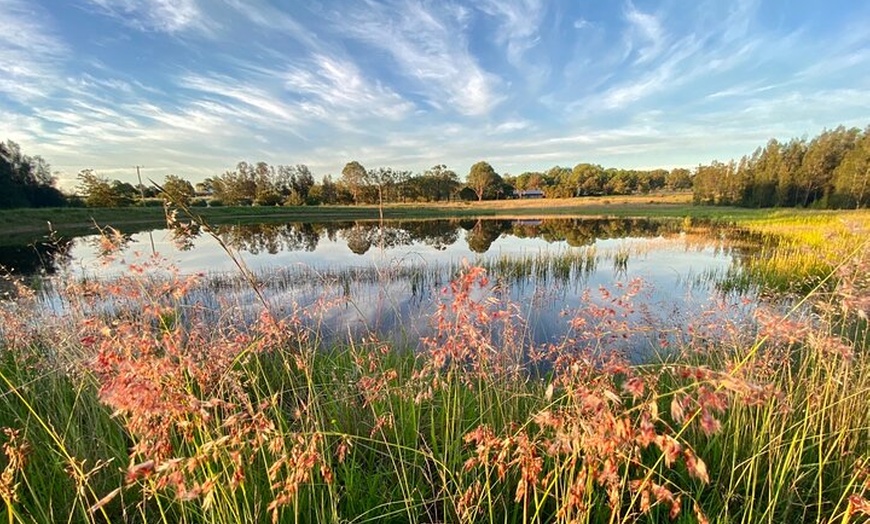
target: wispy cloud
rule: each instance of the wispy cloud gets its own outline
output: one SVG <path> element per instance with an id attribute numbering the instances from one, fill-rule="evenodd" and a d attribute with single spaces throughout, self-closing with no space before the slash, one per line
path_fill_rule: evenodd
<path id="1" fill-rule="evenodd" d="M 637 56 L 635 63 L 640 64 L 651 61 L 660 55 L 665 45 L 665 32 L 660 21 L 655 15 L 641 12 L 629 1 L 624 11 L 625 18 L 629 25 L 626 35 L 626 40 L 629 51 L 636 50 Z M 637 47 L 639 39 L 644 45 Z"/>
<path id="2" fill-rule="evenodd" d="M 262 0 L 223 0 L 224 3 L 232 8 L 245 19 L 253 23 L 258 27 L 284 35 L 288 35 L 312 49 L 318 48 L 319 44 L 312 28 L 307 27 L 286 12 L 279 9 Z"/>
<path id="3" fill-rule="evenodd" d="M 55 35 L 51 26 L 46 21 L 51 19 L 48 13 L 26 0 L 0 0 L 0 27 L 4 28 L 0 33 L 0 68 L 3 72 L 0 76 L 0 92 L 19 102 L 26 102 L 35 98 L 47 96 L 55 87 L 64 60 L 68 53 L 67 46 Z"/>
<path id="4" fill-rule="evenodd" d="M 801 0 L 788 13 L 767 9 L 761 0 L 648 3 L 636 0 L 596 3 L 535 0 L 342 0 L 303 2 L 273 0 L 0 0 L 0 24 L 9 30 L 0 33 L 0 140 L 10 138 L 69 174 L 90 166 L 130 182 L 131 164 L 145 163 L 155 180 L 168 171 L 191 177 L 214 175 L 243 158 L 279 163 L 309 163 L 317 175 L 337 173 L 348 159 L 415 170 L 445 162 L 462 174 L 477 160 L 488 160 L 500 171 L 518 172 L 586 161 L 625 167 L 689 165 L 741 155 L 772 136 L 787 138 L 840 124 L 865 126 L 870 88 L 870 34 L 865 29 L 870 11 L 847 0 L 832 0 L 839 7 L 826 11 L 816 2 Z"/>
<path id="5" fill-rule="evenodd" d="M 178 84 L 182 87 L 197 92 L 201 95 L 211 95 L 226 100 L 243 104 L 248 110 L 252 118 L 258 117 L 282 126 L 299 123 L 299 116 L 293 107 L 265 89 L 256 85 L 247 83 L 231 76 L 216 74 L 207 75 L 199 74 L 189 74 L 179 79 Z"/>
<path id="6" fill-rule="evenodd" d="M 339 119 L 343 120 L 374 116 L 395 120 L 407 115 L 413 109 L 413 105 L 391 90 L 378 84 L 372 84 L 365 79 L 357 66 L 350 61 L 324 55 L 316 55 L 304 65 L 308 67 L 293 67 L 283 75 L 286 89 L 301 97 L 303 108 L 310 114 L 319 118 Z"/>
<path id="7" fill-rule="evenodd" d="M 507 55 L 509 62 L 516 66 L 521 64 L 525 52 L 532 48 L 538 43 L 540 26 L 545 14 L 546 3 L 542 0 L 485 0 L 479 4 L 479 9 L 499 20 L 499 27 L 494 36 L 496 41 L 506 45 Z"/>
<path id="8" fill-rule="evenodd" d="M 441 110 L 457 112 L 464 115 L 485 115 L 504 98 L 499 89 L 500 82 L 497 76 L 486 71 L 470 52 L 463 24 L 467 21 L 467 12 L 451 9 L 439 9 L 437 5 L 424 4 L 411 0 L 400 0 L 380 4 L 368 3 L 364 7 L 339 15 L 336 21 L 342 33 L 390 55 L 400 68 L 400 73 L 415 82 L 414 89 L 426 95 L 428 103 Z"/>
<path id="9" fill-rule="evenodd" d="M 699 63 L 698 57 L 702 49 L 701 44 L 692 37 L 688 37 L 673 45 L 667 53 L 667 57 L 647 72 L 641 74 L 627 82 L 603 92 L 601 99 L 604 107 L 609 109 L 622 108 L 631 103 L 638 101 L 667 90 L 673 90 L 698 76 L 705 64 Z"/>
<path id="10" fill-rule="evenodd" d="M 586 19 L 581 17 L 574 20 L 573 25 L 574 29 L 584 29 L 594 26 L 590 21 Z"/>
<path id="11" fill-rule="evenodd" d="M 110 15 L 128 25 L 144 31 L 153 31 L 174 34 L 190 29 L 206 30 L 208 25 L 205 14 L 199 7 L 196 0 L 89 0 L 95 7 L 105 14 Z"/>

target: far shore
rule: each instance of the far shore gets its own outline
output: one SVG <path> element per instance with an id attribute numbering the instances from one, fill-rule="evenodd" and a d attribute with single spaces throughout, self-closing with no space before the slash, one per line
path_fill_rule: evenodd
<path id="1" fill-rule="evenodd" d="M 511 200 L 472 202 L 440 202 L 392 203 L 383 206 L 384 219 L 485 218 L 504 218 L 566 216 L 610 217 L 702 218 L 737 221 L 769 217 L 775 214 L 807 214 L 830 213 L 826 211 L 759 209 L 691 205 L 691 193 L 666 194 L 560 199 Z M 56 208 L 0 210 L 0 244 L 20 243 L 24 239 L 35 239 L 53 232 L 67 237 L 96 233 L 98 227 L 110 226 L 121 231 L 155 229 L 166 226 L 166 216 L 163 207 L 127 207 L 123 208 Z M 204 222 L 215 225 L 224 224 L 291 222 L 316 222 L 346 220 L 378 220 L 382 215 L 377 205 L 352 206 L 234 207 L 192 207 L 191 212 Z M 179 218 L 185 219 L 184 212 L 179 212 Z"/>

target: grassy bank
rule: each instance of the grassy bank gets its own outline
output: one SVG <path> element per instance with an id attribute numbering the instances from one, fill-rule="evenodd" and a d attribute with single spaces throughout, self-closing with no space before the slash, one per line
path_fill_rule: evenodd
<path id="1" fill-rule="evenodd" d="M 410 219 L 476 217 L 509 218 L 514 217 L 579 216 L 650 217 L 685 217 L 729 219 L 743 217 L 767 216 L 766 212 L 742 209 L 692 206 L 688 194 L 608 198 L 598 197 L 550 200 L 520 200 L 426 204 L 393 204 L 383 207 L 384 218 L 393 219 Z M 48 233 L 50 221 L 52 229 L 66 235 L 94 234 L 96 224 L 103 226 L 109 225 L 126 232 L 161 227 L 166 223 L 163 208 L 60 208 L 56 209 L 30 209 L 0 210 L 0 228 L 8 238 L 31 238 Z M 194 212 L 210 223 L 216 225 L 230 223 L 308 222 L 343 220 L 375 220 L 381 216 L 377 206 L 299 206 L 295 207 L 238 207 L 194 208 Z"/>
<path id="2" fill-rule="evenodd" d="M 745 260 L 739 276 L 745 283 L 763 283 L 767 288 L 782 292 L 795 291 L 806 294 L 835 274 L 844 257 L 850 257 L 862 248 L 870 234 L 870 211 L 866 210 L 840 211 L 793 212 L 781 211 L 737 220 L 735 224 L 750 234 L 750 241 L 760 247 L 753 256 Z"/>
<path id="3" fill-rule="evenodd" d="M 866 522 L 870 511 L 870 379 L 866 314 L 870 307 L 870 255 L 864 234 L 825 248 L 843 249 L 830 274 L 836 284 L 806 296 L 807 306 L 788 313 L 760 308 L 751 323 L 710 324 L 703 315 L 682 333 L 663 334 L 668 352 L 642 366 L 607 351 L 622 336 L 620 314 L 633 310 L 636 289 L 629 285 L 600 308 L 590 302 L 588 316 L 564 319 L 573 328 L 562 342 L 537 348 L 529 343 L 518 306 L 500 299 L 484 271 L 470 267 L 447 288 L 432 322 L 438 331 L 417 355 L 368 336 L 325 347 L 321 337 L 321 319 L 347 303 L 326 303 L 278 317 L 264 304 L 256 326 L 239 328 L 234 316 L 240 309 L 227 304 L 219 322 L 185 297 L 201 283 L 194 277 L 146 278 L 137 269 L 113 282 L 69 282 L 60 287 L 66 314 L 50 314 L 23 288 L 17 300 L 1 302 L 0 397 L 2 520 L 10 522 L 695 522 Z M 794 216 L 755 221 L 759 235 L 769 228 L 794 231 Z"/>
<path id="4" fill-rule="evenodd" d="M 391 204 L 382 209 L 386 219 L 411 219 L 477 217 L 499 218 L 573 216 L 606 217 L 646 217 L 711 219 L 726 222 L 735 221 L 769 229 L 779 228 L 778 233 L 793 225 L 796 220 L 817 231 L 819 226 L 837 222 L 847 216 L 856 216 L 858 221 L 867 222 L 867 211 L 824 211 L 793 209 L 755 209 L 691 205 L 690 194 L 671 194 L 617 197 L 592 197 L 546 200 L 511 200 L 474 202 Z M 165 211 L 160 207 L 131 208 L 61 208 L 0 210 L 0 228 L 6 238 L 31 238 L 46 234 L 50 228 L 65 235 L 95 234 L 95 225 L 114 227 L 126 232 L 165 227 Z M 381 217 L 377 206 L 297 206 L 293 207 L 237 207 L 193 208 L 193 212 L 213 225 L 280 222 L 316 222 L 340 220 L 375 220 Z"/>

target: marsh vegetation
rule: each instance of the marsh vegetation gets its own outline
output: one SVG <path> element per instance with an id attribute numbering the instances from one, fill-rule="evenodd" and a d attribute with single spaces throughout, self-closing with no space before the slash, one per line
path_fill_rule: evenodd
<path id="1" fill-rule="evenodd" d="M 462 262 L 342 268 L 326 265 L 279 274 L 267 264 L 250 267 L 231 233 L 211 237 L 240 268 L 203 275 L 158 257 L 133 258 L 128 238 L 106 229 L 98 240 L 106 271 L 102 277 L 64 268 L 32 288 L 11 280 L 12 296 L 2 302 L 0 427 L 4 427 L 0 493 L 9 522 L 636 522 L 732 522 L 859 521 L 870 512 L 870 377 L 866 315 L 870 307 L 870 265 L 865 214 L 756 218 L 724 245 L 724 230 L 692 220 L 653 224 L 654 237 L 647 242 L 605 244 L 600 224 L 589 239 L 551 252 L 500 252 Z M 700 250 L 701 229 L 723 243 L 714 252 L 739 253 L 720 271 L 695 273 L 711 298 L 701 308 L 658 315 L 645 300 L 654 284 L 634 275 L 659 243 L 682 242 L 680 250 Z M 403 319 L 384 332 L 364 323 L 343 331 L 330 321 L 337 312 L 363 308 L 354 288 L 373 290 L 395 305 L 397 283 L 428 307 L 417 314 L 426 327 L 412 330 Z M 575 303 L 555 307 L 563 328 L 557 336 L 535 337 L 535 290 L 561 289 Z M 550 242 L 568 242 L 565 230 L 581 238 L 582 225 L 508 224 L 513 232 L 549 227 Z M 383 253 L 377 242 L 402 236 L 375 223 L 370 227 L 371 254 Z M 500 232 L 489 247 L 529 240 Z M 306 297 L 281 292 L 308 285 Z M 647 349 L 640 360 L 632 351 L 640 345 Z M 409 336 L 391 337 L 401 327 Z"/>

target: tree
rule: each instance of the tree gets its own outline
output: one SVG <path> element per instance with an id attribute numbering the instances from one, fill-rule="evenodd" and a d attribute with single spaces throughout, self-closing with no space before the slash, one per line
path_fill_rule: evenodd
<path id="1" fill-rule="evenodd" d="M 802 205 L 807 206 L 829 195 L 833 187 L 831 183 L 834 175 L 834 171 L 841 162 L 848 151 L 854 148 L 859 133 L 858 129 L 848 129 L 840 126 L 830 131 L 825 131 L 810 142 L 804 156 L 798 179 L 798 185 L 803 197 Z"/>
<path id="2" fill-rule="evenodd" d="M 312 196 L 316 196 L 319 202 L 325 204 L 336 204 L 338 201 L 338 190 L 335 183 L 333 181 L 331 175 L 325 175 L 322 180 L 321 185 L 313 187 L 311 192 Z"/>
<path id="3" fill-rule="evenodd" d="M 846 154 L 834 173 L 834 190 L 837 197 L 836 204 L 852 207 L 861 208 L 870 203 L 870 127 L 868 127 L 857 142 L 855 147 Z"/>
<path id="4" fill-rule="evenodd" d="M 665 181 L 665 187 L 672 191 L 677 191 L 691 189 L 692 187 L 692 174 L 689 169 L 681 168 L 674 168 L 667 174 Z"/>
<path id="5" fill-rule="evenodd" d="M 213 188 L 213 193 L 216 199 L 227 205 L 251 205 L 254 201 L 257 195 L 257 182 L 254 169 L 246 162 L 243 161 L 238 163 L 235 170 L 231 171 L 227 171 L 222 175 L 211 179 L 211 184 Z"/>
<path id="6" fill-rule="evenodd" d="M 292 173 L 290 179 L 290 186 L 296 201 L 303 204 L 307 202 L 311 189 L 314 185 L 314 178 L 308 166 L 303 164 L 298 164 L 292 168 Z"/>
<path id="7" fill-rule="evenodd" d="M 92 169 L 87 169 L 79 173 L 78 178 L 80 182 L 77 191 L 83 198 L 86 206 L 91 207 L 119 207 L 125 204 L 123 197 L 114 190 L 112 182 L 105 178 L 97 175 Z"/>
<path id="8" fill-rule="evenodd" d="M 353 196 L 353 201 L 355 204 L 360 202 L 360 197 L 363 190 L 366 185 L 367 171 L 360 163 L 354 160 L 346 164 L 342 170 L 342 176 L 341 181 Z"/>
<path id="9" fill-rule="evenodd" d="M 446 200 L 448 201 L 454 198 L 461 187 L 457 174 L 452 170 L 448 169 L 446 165 L 440 164 L 427 170 L 421 175 L 409 178 L 404 182 L 405 190 L 405 196 L 409 196 L 412 198 L 433 201 Z"/>
<path id="10" fill-rule="evenodd" d="M 806 140 L 794 138 L 782 147 L 782 159 L 777 181 L 777 190 L 776 206 L 793 206 L 797 205 L 799 198 L 796 183 L 796 177 L 800 171 L 807 148 Z"/>
<path id="11" fill-rule="evenodd" d="M 481 161 L 474 164 L 471 168 L 467 178 L 467 185 L 473 190 L 477 197 L 478 201 L 482 201 L 487 191 L 492 189 L 501 182 L 500 178 L 491 165 L 484 161 Z"/>
<path id="12" fill-rule="evenodd" d="M 167 175 L 161 187 L 162 187 L 162 195 L 164 199 L 174 204 L 179 205 L 188 206 L 195 194 L 194 188 L 190 182 L 174 175 Z"/>
<path id="13" fill-rule="evenodd" d="M 574 166 L 572 173 L 573 191 L 572 196 L 586 196 L 599 195 L 603 194 L 607 179 L 605 175 L 605 171 L 600 165 L 585 163 L 581 163 Z"/>
<path id="14" fill-rule="evenodd" d="M 51 173 L 50 166 L 39 156 L 31 157 L 23 154 L 19 146 L 14 142 L 8 141 L 0 144 L 0 191 L 0 208 L 27 207 L 39 207 L 60 206 L 65 204 L 65 198 L 54 186 L 55 180 Z"/>

